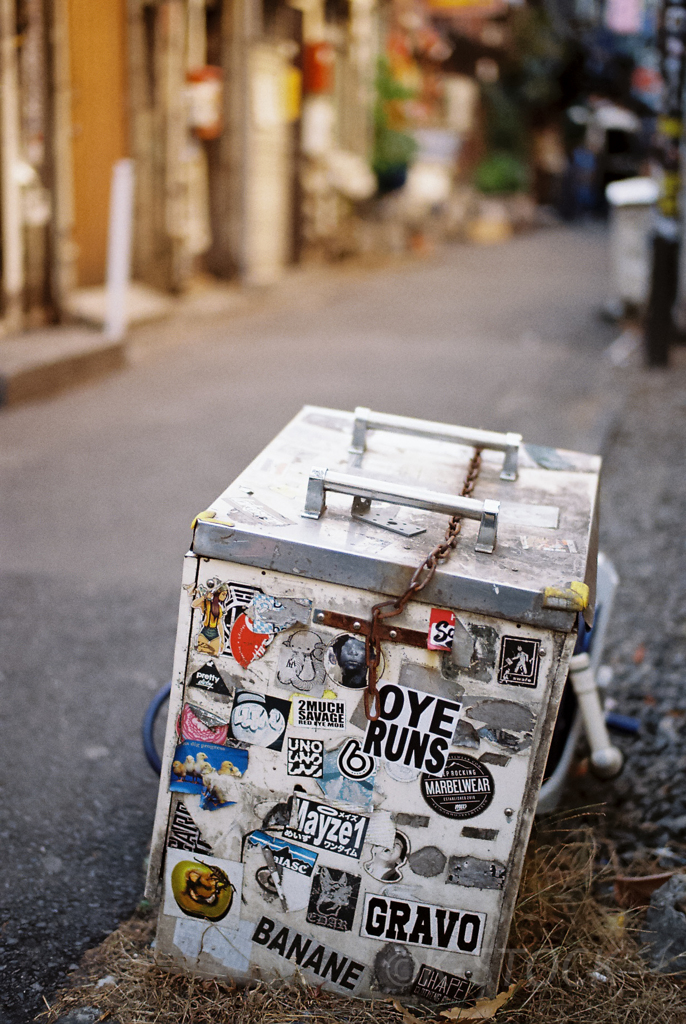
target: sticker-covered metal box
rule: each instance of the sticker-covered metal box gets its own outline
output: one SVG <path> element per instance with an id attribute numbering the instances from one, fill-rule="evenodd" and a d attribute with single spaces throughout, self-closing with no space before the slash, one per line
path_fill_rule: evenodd
<path id="1" fill-rule="evenodd" d="M 326 989 L 363 998 L 392 994 L 409 1004 L 445 1005 L 496 991 L 522 864 L 580 612 L 592 616 L 599 458 L 522 443 L 517 437 L 359 411 L 348 413 L 307 406 L 194 524 L 193 546 L 185 561 L 169 714 L 148 881 L 149 897 L 163 886 L 156 951 L 181 969 L 239 980 L 285 978 L 295 973 Z M 426 587 L 411 596 L 400 614 L 381 622 L 377 691 L 367 716 L 368 638 L 373 605 L 404 594 L 414 571 L 444 535 L 451 513 L 463 515 L 461 535 Z M 475 447 L 482 450 L 480 471 L 468 498 L 459 495 Z"/>

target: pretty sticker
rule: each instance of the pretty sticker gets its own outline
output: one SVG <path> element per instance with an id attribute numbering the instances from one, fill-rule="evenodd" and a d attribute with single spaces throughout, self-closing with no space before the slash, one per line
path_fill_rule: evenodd
<path id="1" fill-rule="evenodd" d="M 340 854 L 344 856 L 359 860 L 361 854 L 369 819 L 365 816 L 342 810 L 304 798 L 296 797 L 294 803 L 296 825 L 283 827 L 282 837 L 286 839 L 292 839 L 305 845 Z"/>

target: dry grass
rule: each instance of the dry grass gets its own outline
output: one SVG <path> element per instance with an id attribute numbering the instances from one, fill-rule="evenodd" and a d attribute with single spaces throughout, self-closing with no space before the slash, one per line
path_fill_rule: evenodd
<path id="1" fill-rule="evenodd" d="M 531 841 L 506 963 L 506 980 L 519 983 L 515 997 L 497 1013 L 497 1024 L 671 1024 L 686 1022 L 686 980 L 650 972 L 638 954 L 639 911 L 621 912 L 599 893 L 614 874 L 611 865 L 598 870 L 598 853 L 591 835 L 547 835 Z M 151 914 L 134 916 L 85 957 L 69 988 L 62 991 L 39 1019 L 50 1024 L 70 1009 L 87 1005 L 100 1007 L 102 1020 L 117 1019 L 123 1024 L 373 1024 L 403 1024 L 403 1013 L 389 1001 L 362 1002 L 324 993 L 301 982 L 272 987 L 261 984 L 245 990 L 229 984 L 170 974 L 155 965 L 150 947 L 154 925 Z M 436 1010 L 411 1010 L 426 1021 L 437 1018 Z M 98 988 L 97 980 L 111 974 L 117 983 Z"/>

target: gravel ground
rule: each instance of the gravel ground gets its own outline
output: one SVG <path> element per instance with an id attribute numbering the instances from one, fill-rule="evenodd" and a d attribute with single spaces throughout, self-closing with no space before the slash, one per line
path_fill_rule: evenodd
<path id="1" fill-rule="evenodd" d="M 573 800 L 593 804 L 606 802 L 604 827 L 626 866 L 656 851 L 664 867 L 686 862 L 686 590 L 686 349 L 676 349 L 672 367 L 667 371 L 617 370 L 618 384 L 625 389 L 625 402 L 605 445 L 601 524 L 601 548 L 612 558 L 621 579 L 606 644 L 606 660 L 614 669 L 609 694 L 617 712 L 640 718 L 640 735 L 617 739 L 627 758 L 622 777 L 607 786 L 584 777 L 574 785 Z M 668 848 L 683 856 L 678 859 L 668 854 Z"/>

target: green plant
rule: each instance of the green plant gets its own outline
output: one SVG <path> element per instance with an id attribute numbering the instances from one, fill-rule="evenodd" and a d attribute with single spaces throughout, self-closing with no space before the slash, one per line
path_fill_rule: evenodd
<path id="1" fill-rule="evenodd" d="M 374 145 L 372 164 L 374 171 L 378 174 L 394 169 L 408 166 L 417 153 L 417 144 L 411 135 L 397 128 L 392 128 L 389 123 L 390 104 L 413 98 L 415 94 L 414 90 L 408 88 L 394 78 L 388 60 L 382 57 L 378 63 L 375 83 L 376 91 L 376 99 L 374 109 Z"/>
<path id="2" fill-rule="evenodd" d="M 529 178 L 528 168 L 525 161 L 511 153 L 501 151 L 497 151 L 490 154 L 477 166 L 474 176 L 474 183 L 479 190 L 486 194 L 509 194 L 527 189 Z"/>

